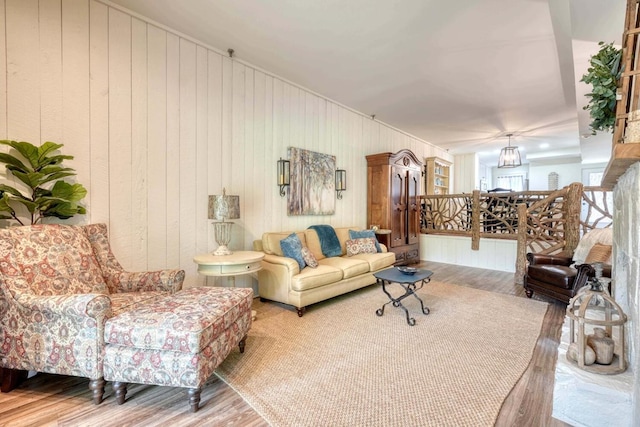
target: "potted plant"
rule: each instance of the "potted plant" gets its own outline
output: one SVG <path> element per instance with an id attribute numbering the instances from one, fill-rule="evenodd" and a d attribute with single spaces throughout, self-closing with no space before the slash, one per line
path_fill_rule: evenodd
<path id="1" fill-rule="evenodd" d="M 612 43 L 599 42 L 600 50 L 590 58 L 590 66 L 587 71 L 582 77 L 580 81 L 592 85 L 592 91 L 585 95 L 589 98 L 589 103 L 582 108 L 589 111 L 592 120 L 590 127 L 594 136 L 597 131 L 612 132 L 616 118 L 616 99 L 618 83 L 622 73 L 621 60 L 621 49 L 616 48 Z"/>
<path id="2" fill-rule="evenodd" d="M 7 184 L 0 184 L 0 219 L 16 220 L 20 225 L 36 224 L 48 217 L 55 217 L 61 219 L 68 219 L 77 214 L 86 214 L 85 208 L 78 204 L 86 195 L 87 191 L 81 184 L 64 182 L 63 178 L 77 175 L 74 169 L 62 166 L 63 160 L 71 160 L 74 156 L 55 154 L 63 145 L 50 142 L 46 142 L 40 146 L 36 146 L 28 142 L 21 142 L 6 140 L 0 140 L 0 144 L 9 146 L 16 150 L 19 156 L 7 153 L 0 153 L 0 163 L 4 163 L 7 171 L 7 176 L 14 175 L 17 187 L 13 187 Z M 28 213 L 27 218 L 21 218 L 25 213 L 25 208 Z"/>

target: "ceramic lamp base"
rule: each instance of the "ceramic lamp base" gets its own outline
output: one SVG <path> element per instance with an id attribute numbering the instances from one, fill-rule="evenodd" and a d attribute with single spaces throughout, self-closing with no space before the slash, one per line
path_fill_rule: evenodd
<path id="1" fill-rule="evenodd" d="M 232 254 L 232 251 L 228 249 L 228 247 L 224 245 L 220 245 L 213 253 L 213 255 L 219 256 L 230 255 Z"/>

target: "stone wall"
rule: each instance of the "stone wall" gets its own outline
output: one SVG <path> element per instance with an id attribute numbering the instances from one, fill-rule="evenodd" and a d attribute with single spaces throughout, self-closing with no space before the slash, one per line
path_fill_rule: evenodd
<path id="1" fill-rule="evenodd" d="M 614 189 L 614 211 L 613 215 L 614 231 L 614 270 L 613 274 L 614 290 L 614 295 L 617 301 L 628 316 L 626 331 L 628 346 L 627 359 L 634 374 L 633 397 L 633 419 L 640 420 L 640 254 L 640 163 L 635 163 L 619 179 Z"/>

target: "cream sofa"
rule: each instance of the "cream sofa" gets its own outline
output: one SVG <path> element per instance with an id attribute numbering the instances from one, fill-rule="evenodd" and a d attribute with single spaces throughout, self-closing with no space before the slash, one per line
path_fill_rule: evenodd
<path id="1" fill-rule="evenodd" d="M 279 242 L 293 232 L 267 232 L 263 234 L 262 239 L 254 241 L 254 249 L 265 253 L 259 273 L 259 294 L 261 298 L 291 305 L 297 308 L 298 316 L 302 317 L 307 306 L 372 284 L 376 282 L 373 273 L 392 266 L 395 261 L 395 253 L 387 251 L 385 245 L 380 245 L 383 252 L 362 254 L 358 254 L 350 257 L 346 255 L 346 242 L 349 238 L 349 230 L 362 230 L 358 227 L 335 228 L 342 250 L 342 256 L 326 258 L 322 253 L 320 241 L 315 230 L 311 229 L 296 232 L 303 245 L 309 248 L 316 258 L 319 265 L 315 269 L 307 266 L 300 270 L 298 263 L 293 259 L 284 256 Z"/>

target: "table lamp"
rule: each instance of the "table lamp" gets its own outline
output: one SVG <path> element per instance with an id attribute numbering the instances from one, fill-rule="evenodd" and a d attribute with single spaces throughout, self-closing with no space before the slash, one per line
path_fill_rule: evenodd
<path id="1" fill-rule="evenodd" d="M 240 218 L 239 196 L 230 195 L 226 195 L 226 189 L 223 189 L 223 195 L 209 195 L 208 218 L 214 220 L 218 220 L 221 222 L 213 222 L 215 239 L 219 246 L 213 253 L 213 255 L 230 255 L 232 253 L 227 246 L 230 242 L 233 223 L 225 220 L 232 219 L 236 219 Z"/>

